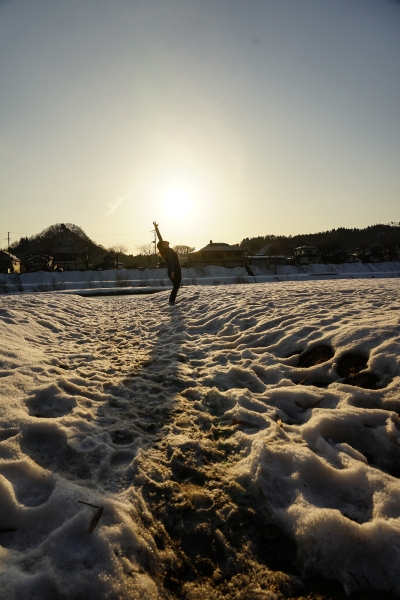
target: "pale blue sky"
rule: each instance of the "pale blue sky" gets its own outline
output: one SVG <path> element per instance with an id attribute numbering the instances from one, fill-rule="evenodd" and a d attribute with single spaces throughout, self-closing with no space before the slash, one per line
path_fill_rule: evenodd
<path id="1" fill-rule="evenodd" d="M 134 253 L 137 246 L 151 240 L 152 220 L 157 220 L 165 237 L 173 243 L 185 243 L 198 247 L 210 241 L 236 242 L 247 236 L 306 233 L 340 227 L 357 227 L 400 220 L 400 3 L 387 0 L 89 0 L 0 0 L 0 148 L 1 240 L 9 230 L 13 241 L 23 234 L 35 234 L 53 223 L 72 222 L 82 227 L 92 238 L 105 245 L 124 242 Z"/>

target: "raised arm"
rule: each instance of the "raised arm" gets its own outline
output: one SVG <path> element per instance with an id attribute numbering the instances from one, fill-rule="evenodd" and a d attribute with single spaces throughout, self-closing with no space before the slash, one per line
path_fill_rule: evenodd
<path id="1" fill-rule="evenodd" d="M 159 241 L 163 241 L 163 239 L 160 232 L 158 228 L 158 225 L 154 220 L 153 224 L 155 228 L 156 233 Z"/>

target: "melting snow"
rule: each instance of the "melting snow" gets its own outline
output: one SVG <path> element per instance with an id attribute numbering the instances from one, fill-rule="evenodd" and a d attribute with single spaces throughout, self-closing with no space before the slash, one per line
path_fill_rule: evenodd
<path id="1" fill-rule="evenodd" d="M 1 588 L 6 598 L 239 598 L 240 591 L 254 598 L 281 598 L 300 595 L 316 577 L 340 583 L 347 593 L 370 589 L 400 593 L 400 437 L 399 281 L 379 280 L 291 282 L 182 289 L 177 306 L 167 306 L 167 291 L 155 295 L 104 299 L 55 294 L 0 297 L 0 524 Z"/>

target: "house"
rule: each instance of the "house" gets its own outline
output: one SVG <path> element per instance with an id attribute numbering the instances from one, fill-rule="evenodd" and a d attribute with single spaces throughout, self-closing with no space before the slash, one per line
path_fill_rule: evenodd
<path id="1" fill-rule="evenodd" d="M 117 269 L 117 264 L 116 259 L 114 255 L 108 254 L 109 255 L 105 255 L 102 262 L 94 265 L 92 270 L 110 270 Z"/>
<path id="2" fill-rule="evenodd" d="M 339 248 L 321 252 L 322 258 L 322 262 L 325 264 L 339 264 L 348 263 L 352 261 L 351 256 L 343 249 Z"/>
<path id="3" fill-rule="evenodd" d="M 381 245 L 377 244 L 373 246 L 368 246 L 364 248 L 356 248 L 354 253 L 354 257 L 361 260 L 364 263 L 376 263 L 383 262 L 389 259 L 389 249 Z"/>
<path id="4" fill-rule="evenodd" d="M 21 273 L 21 262 L 19 258 L 8 252 L 4 250 L 0 250 L 0 272 L 5 274 L 10 273 Z"/>
<path id="5" fill-rule="evenodd" d="M 191 267 L 198 267 L 212 265 L 216 266 L 229 267 L 246 266 L 248 253 L 247 249 L 242 248 L 238 245 L 230 245 L 226 243 L 215 243 L 211 240 L 209 244 L 199 249 L 189 253 L 189 263 Z"/>
<path id="6" fill-rule="evenodd" d="M 66 248 L 64 251 L 58 251 L 54 253 L 53 260 L 54 268 L 59 269 L 65 271 L 74 271 L 85 268 L 84 262 L 79 258 L 75 252 L 68 251 Z"/>
<path id="7" fill-rule="evenodd" d="M 32 255 L 25 260 L 24 267 L 26 272 L 28 273 L 40 271 L 53 271 L 53 258 L 49 256 L 45 255 Z"/>
<path id="8" fill-rule="evenodd" d="M 115 256 L 111 254 L 107 254 L 109 255 L 105 255 L 102 262 L 94 265 L 92 270 L 113 270 L 118 268 L 116 260 Z"/>
<path id="9" fill-rule="evenodd" d="M 321 254 L 318 249 L 314 246 L 310 245 L 305 245 L 294 249 L 293 254 L 288 260 L 288 264 L 299 265 L 321 264 Z"/>

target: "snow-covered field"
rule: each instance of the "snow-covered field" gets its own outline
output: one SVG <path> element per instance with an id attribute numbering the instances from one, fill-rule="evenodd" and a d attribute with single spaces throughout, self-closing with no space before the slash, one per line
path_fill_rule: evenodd
<path id="1" fill-rule="evenodd" d="M 332 281 L 298 281 L 184 288 L 178 295 L 179 305 L 167 306 L 168 290 L 153 295 L 103 299 L 56 293 L 0 296 L 0 554 L 1 560 L 0 597 L 15 600 L 172 598 L 203 599 L 275 599 L 305 596 L 318 585 L 330 597 L 341 597 L 340 584 L 347 593 L 375 590 L 400 595 L 400 341 L 399 279 L 360 279 Z"/>

